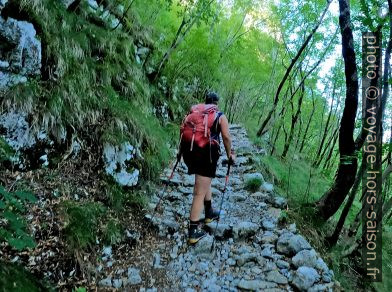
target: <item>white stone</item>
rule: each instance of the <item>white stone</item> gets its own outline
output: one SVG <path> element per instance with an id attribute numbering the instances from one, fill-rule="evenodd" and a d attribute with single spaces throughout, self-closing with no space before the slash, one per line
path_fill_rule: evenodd
<path id="1" fill-rule="evenodd" d="M 114 178 L 116 182 L 123 186 L 132 186 L 136 185 L 138 181 L 139 171 L 138 169 L 128 169 L 127 164 L 130 161 L 135 157 L 136 150 L 128 141 L 118 146 L 114 146 L 110 144 L 106 143 L 104 146 L 103 156 L 105 164 L 105 169 L 106 173 L 110 175 Z"/>
<path id="2" fill-rule="evenodd" d="M 0 90 L 4 90 L 16 84 L 27 82 L 27 76 L 40 74 L 42 53 L 40 40 L 36 36 L 36 32 L 33 25 L 29 22 L 16 20 L 10 17 L 5 19 L 0 16 L 0 36 L 5 44 L 12 48 L 8 51 L 3 53 L 7 56 L 7 60 L 0 60 L 1 64 L 0 69 Z M 2 0 L 0 3 L 0 10 L 7 1 Z"/>

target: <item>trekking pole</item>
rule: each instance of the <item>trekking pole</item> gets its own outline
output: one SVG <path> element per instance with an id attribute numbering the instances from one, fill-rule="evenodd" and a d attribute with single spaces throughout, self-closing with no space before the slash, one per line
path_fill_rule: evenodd
<path id="1" fill-rule="evenodd" d="M 213 235 L 213 241 L 210 252 L 212 252 L 214 248 L 215 242 L 215 236 L 218 226 L 218 222 L 219 224 L 220 217 L 222 210 L 224 199 L 225 194 L 228 183 L 230 171 L 231 164 L 229 160 L 228 165 L 228 167 L 225 179 L 225 183 L 224 188 L 222 192 L 222 197 L 220 205 L 219 217 L 218 217 L 215 228 Z"/>
<path id="2" fill-rule="evenodd" d="M 152 215 L 148 226 L 147 227 L 147 231 L 150 227 L 151 223 L 153 223 L 153 220 L 156 214 L 157 209 L 158 209 L 161 202 L 166 192 L 172 178 L 173 178 L 175 170 L 176 169 L 178 164 L 181 159 L 181 155 L 179 154 L 178 153 L 176 162 L 172 170 L 170 175 L 168 176 L 168 180 L 163 191 L 161 196 L 160 196 L 158 201 L 155 207 Z"/>

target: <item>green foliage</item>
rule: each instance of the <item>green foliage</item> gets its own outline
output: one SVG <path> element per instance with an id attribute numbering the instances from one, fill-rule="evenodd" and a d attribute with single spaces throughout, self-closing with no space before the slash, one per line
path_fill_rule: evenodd
<path id="1" fill-rule="evenodd" d="M 260 178 L 255 178 L 257 177 L 253 178 L 252 178 L 245 181 L 245 189 L 253 193 L 254 192 L 258 191 L 263 182 L 262 181 Z"/>
<path id="2" fill-rule="evenodd" d="M 146 46 L 151 46 L 149 29 L 140 24 L 138 18 L 132 8 L 126 16 L 128 28 L 112 30 L 93 13 L 88 9 L 85 2 L 80 3 L 80 13 L 65 10 L 61 4 L 50 0 L 42 1 L 20 1 L 20 8 L 34 25 L 39 28 L 46 55 L 43 71 L 49 70 L 48 75 L 40 82 L 30 79 L 28 83 L 17 86 L 7 93 L 3 100 L 7 104 L 15 104 L 28 113 L 34 112 L 34 116 L 50 134 L 58 138 L 63 128 L 71 127 L 78 131 L 90 126 L 99 125 L 99 131 L 102 135 L 91 137 L 97 141 L 119 143 L 127 140 L 136 146 L 140 146 L 145 159 L 138 161 L 142 177 L 146 179 L 154 179 L 170 156 L 169 149 L 172 134 L 163 128 L 160 121 L 152 111 L 153 101 L 166 99 L 161 92 L 150 84 L 141 65 L 135 61 L 136 40 Z M 109 5 L 108 10 L 115 6 Z M 118 5 L 124 1 L 117 1 Z M 2 158 L 3 149 L 0 153 Z"/>
<path id="3" fill-rule="evenodd" d="M 32 193 L 25 191 L 8 192 L 4 187 L 0 185 L 0 240 L 8 242 L 12 247 L 18 250 L 21 250 L 25 248 L 31 248 L 35 246 L 35 243 L 32 237 L 26 232 L 26 224 L 22 216 L 26 209 L 26 204 L 36 202 L 36 198 Z"/>
<path id="4" fill-rule="evenodd" d="M 278 219 L 278 222 L 282 224 L 286 223 L 288 219 L 288 215 L 289 216 L 286 210 L 282 210 Z"/>
<path id="5" fill-rule="evenodd" d="M 117 211 L 121 211 L 122 210 L 129 194 L 126 190 L 115 182 L 112 178 L 108 178 L 108 180 L 106 188 L 106 197 L 108 200 L 108 205 Z"/>
<path id="6" fill-rule="evenodd" d="M 26 291 L 37 292 L 56 291 L 47 283 L 42 283 L 34 276 L 30 272 L 26 271 L 23 267 L 15 264 L 2 262 L 0 260 L 0 283 L 1 291 Z"/>
<path id="7" fill-rule="evenodd" d="M 13 149 L 10 147 L 2 137 L 0 137 L 0 163 L 4 162 L 5 161 L 9 160 L 14 153 Z"/>
<path id="8" fill-rule="evenodd" d="M 78 287 L 74 289 L 73 288 L 72 292 L 87 292 L 87 289 L 84 287 Z"/>
<path id="9" fill-rule="evenodd" d="M 113 218 L 109 218 L 111 219 L 106 219 L 107 222 L 103 228 L 103 239 L 105 243 L 105 244 L 110 245 L 117 244 L 121 242 L 122 241 L 124 232 L 123 227 L 118 220 L 117 220 Z"/>
<path id="10" fill-rule="evenodd" d="M 68 201 L 62 202 L 62 210 L 64 215 L 65 223 L 64 232 L 67 242 L 72 249 L 85 249 L 92 246 L 95 242 L 101 218 L 105 214 L 106 210 L 101 203 L 93 202 L 87 202 L 83 203 Z"/>
<path id="11" fill-rule="evenodd" d="M 286 161 L 273 156 L 260 157 L 263 167 L 263 171 L 268 173 L 272 180 L 275 181 L 279 193 L 288 197 L 290 203 L 296 206 L 300 205 L 305 202 L 312 202 L 316 200 L 329 188 L 331 181 L 324 177 L 319 170 L 313 168 L 307 161 L 303 159 L 291 162 L 290 160 Z"/>
<path id="12" fill-rule="evenodd" d="M 383 277 L 383 281 L 380 283 L 375 283 L 373 284 L 377 291 L 384 292 L 391 291 L 392 287 L 392 280 L 390 276 L 392 272 L 392 249 L 391 245 L 392 239 L 392 228 L 390 224 L 389 224 L 384 227 L 382 238 L 382 261 Z"/>

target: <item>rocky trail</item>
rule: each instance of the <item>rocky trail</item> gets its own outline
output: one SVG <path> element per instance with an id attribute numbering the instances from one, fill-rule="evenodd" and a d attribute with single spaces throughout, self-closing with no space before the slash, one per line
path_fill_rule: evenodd
<path id="1" fill-rule="evenodd" d="M 236 164 L 232 169 L 223 205 L 223 210 L 216 234 L 216 243 L 212 253 L 210 252 L 216 221 L 205 226 L 210 233 L 194 246 L 187 245 L 187 228 L 189 212 L 192 200 L 192 189 L 194 177 L 186 174 L 186 167 L 182 163 L 176 172 L 153 220 L 152 225 L 157 229 L 157 249 L 145 248 L 144 253 L 149 260 L 145 261 L 143 270 L 149 270 L 149 280 L 143 279 L 145 272 L 141 272 L 136 264 L 128 269 L 127 279 L 121 284 L 115 279 L 103 279 L 99 284 L 105 286 L 126 287 L 134 291 L 246 291 L 335 291 L 340 290 L 334 280 L 334 274 L 305 238 L 298 233 L 295 224 L 280 223 L 281 212 L 287 207 L 286 199 L 275 194 L 273 185 L 264 181 L 259 191 L 252 193 L 245 190 L 244 182 L 249 178 L 258 177 L 263 179 L 261 174 L 255 171 L 252 159 L 255 154 L 264 155 L 264 150 L 255 148 L 249 141 L 245 130 L 240 126 L 232 125 L 230 130 L 232 135 L 233 146 L 237 154 Z M 218 209 L 221 199 L 221 191 L 224 186 L 225 167 L 219 163 L 219 169 L 213 183 L 213 205 Z M 160 198 L 155 196 L 149 206 L 153 209 Z M 167 169 L 161 179 L 167 182 L 167 175 L 171 170 Z M 152 219 L 151 213 L 146 215 L 147 221 Z"/>

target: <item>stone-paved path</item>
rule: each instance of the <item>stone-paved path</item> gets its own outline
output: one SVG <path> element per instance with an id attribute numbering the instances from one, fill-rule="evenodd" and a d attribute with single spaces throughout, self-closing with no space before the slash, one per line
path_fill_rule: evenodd
<path id="1" fill-rule="evenodd" d="M 294 224 L 284 224 L 279 221 L 282 212 L 286 207 L 286 200 L 276 195 L 272 184 L 264 182 L 259 191 L 252 193 L 245 190 L 245 181 L 253 177 L 258 177 L 264 180 L 261 174 L 254 170 L 253 158 L 257 155 L 265 155 L 263 150 L 256 149 L 249 141 L 245 130 L 241 126 L 231 125 L 230 130 L 237 157 L 236 164 L 232 169 L 217 233 L 214 251 L 210 252 L 213 239 L 212 233 L 217 223 L 212 223 L 206 226 L 210 234 L 193 246 L 187 245 L 187 225 L 192 198 L 193 177 L 186 174 L 186 166 L 181 164 L 172 181 L 172 186 L 160 205 L 159 211 L 154 218 L 153 223 L 159 231 L 160 236 L 174 239 L 175 243 L 170 247 L 170 261 L 161 264 L 159 251 L 154 256 L 153 269 L 165 269 L 172 286 L 165 289 L 172 291 L 241 291 L 245 290 L 262 291 L 339 291 L 334 281 L 333 273 L 310 245 L 306 239 L 299 234 Z M 213 206 L 219 209 L 226 168 L 219 163 L 219 169 L 213 183 Z M 159 200 L 156 196 L 151 205 L 152 209 Z M 168 169 L 161 180 L 167 179 Z"/>

